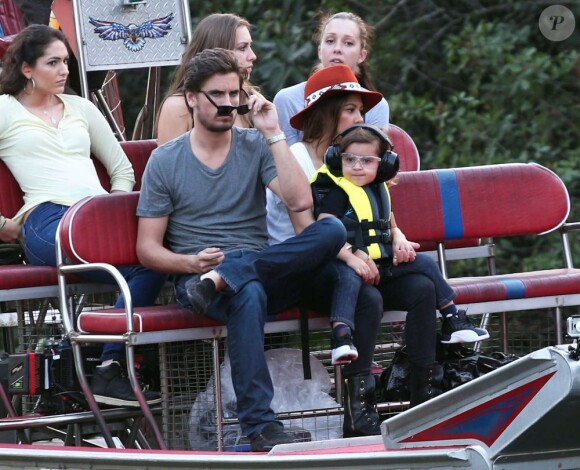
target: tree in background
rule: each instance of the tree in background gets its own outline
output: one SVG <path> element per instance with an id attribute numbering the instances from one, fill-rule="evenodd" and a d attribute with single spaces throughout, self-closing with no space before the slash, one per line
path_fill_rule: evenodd
<path id="1" fill-rule="evenodd" d="M 578 26 L 571 37 L 561 42 L 548 41 L 539 31 L 538 22 L 541 11 L 554 3 L 549 1 L 429 0 L 384 0 L 380 2 L 364 2 L 360 0 L 321 0 L 318 4 L 305 0 L 217 0 L 210 2 L 190 0 L 193 27 L 206 15 L 215 12 L 233 12 L 247 18 L 254 26 L 252 33 L 258 58 L 252 79 L 270 99 L 281 88 L 305 80 L 317 61 L 316 45 L 312 41 L 319 11 L 354 11 L 376 28 L 370 62 L 375 84 L 385 95 L 391 107 L 391 120 L 408 131 L 413 137 L 420 151 L 422 169 L 514 162 L 537 162 L 555 171 L 565 182 L 571 194 L 573 213 L 570 220 L 580 220 L 580 171 L 579 167 L 580 109 L 579 94 L 580 63 Z M 560 255 L 549 251 L 557 244 L 547 242 L 534 248 L 541 268 L 560 260 Z M 580 22 L 580 4 L 568 5 Z M 580 253 L 580 237 L 574 237 L 574 253 Z M 520 258 L 516 245 L 511 262 L 517 264 Z"/>

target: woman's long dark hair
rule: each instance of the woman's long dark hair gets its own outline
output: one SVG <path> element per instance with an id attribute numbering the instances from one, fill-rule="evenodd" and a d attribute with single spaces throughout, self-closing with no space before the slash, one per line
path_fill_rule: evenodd
<path id="1" fill-rule="evenodd" d="M 28 80 L 22 73 L 22 67 L 25 63 L 32 67 L 36 64 L 37 60 L 42 56 L 49 45 L 55 41 L 60 41 L 67 45 L 66 37 L 61 31 L 45 25 L 30 25 L 16 35 L 6 53 L 2 63 L 2 72 L 0 75 L 0 94 L 8 94 L 15 95 L 21 92 L 25 87 Z"/>
<path id="2" fill-rule="evenodd" d="M 302 140 L 317 145 L 321 144 L 328 146 L 336 133 L 342 110 L 350 94 L 348 93 L 340 93 L 326 98 L 323 97 L 305 113 L 303 127 L 304 134 Z"/>

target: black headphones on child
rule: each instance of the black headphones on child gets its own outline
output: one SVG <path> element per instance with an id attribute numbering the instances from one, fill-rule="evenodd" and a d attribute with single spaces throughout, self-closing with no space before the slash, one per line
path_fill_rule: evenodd
<path id="1" fill-rule="evenodd" d="M 362 128 L 371 132 L 378 137 L 383 142 L 389 145 L 391 150 L 387 150 L 381 155 L 376 178 L 374 182 L 384 182 L 393 178 L 397 173 L 399 169 L 399 159 L 397 154 L 392 151 L 393 145 L 388 137 L 377 127 L 367 124 L 355 124 L 342 131 L 334 137 L 332 143 L 327 149 L 324 156 L 324 162 L 332 172 L 342 175 L 342 156 L 343 150 L 341 144 L 342 139 L 348 134 L 358 128 Z"/>

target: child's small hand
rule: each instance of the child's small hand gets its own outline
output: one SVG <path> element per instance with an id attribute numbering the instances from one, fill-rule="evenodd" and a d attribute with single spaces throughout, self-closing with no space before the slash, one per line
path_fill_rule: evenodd
<path id="1" fill-rule="evenodd" d="M 397 265 L 401 263 L 414 261 L 416 257 L 416 249 L 419 248 L 419 244 L 412 242 L 410 242 L 406 240 L 393 244 L 393 265 Z"/>
<path id="2" fill-rule="evenodd" d="M 373 285 L 378 285 L 380 281 L 380 274 L 377 266 L 375 262 L 372 258 L 369 257 L 369 258 L 366 262 L 369 267 L 371 271 L 371 281 L 366 283 L 368 284 Z"/>
<path id="3" fill-rule="evenodd" d="M 367 263 L 363 260 L 356 256 L 352 256 L 347 260 L 346 264 L 352 269 L 362 278 L 365 283 L 371 283 L 373 280 L 373 275 L 371 269 Z"/>

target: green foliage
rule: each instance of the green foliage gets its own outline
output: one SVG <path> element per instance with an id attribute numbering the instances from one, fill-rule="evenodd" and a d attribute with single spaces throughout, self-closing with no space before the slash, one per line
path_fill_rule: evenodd
<path id="1" fill-rule="evenodd" d="M 580 149 L 580 104 L 579 95 L 580 61 L 578 28 L 568 40 L 560 42 L 549 41 L 539 33 L 538 18 L 542 10 L 553 3 L 545 0 L 520 1 L 512 0 L 384 0 L 380 2 L 362 2 L 358 0 L 323 0 L 316 3 L 305 0 L 217 0 L 210 2 L 191 0 L 192 27 L 210 12 L 234 12 L 248 19 L 254 26 L 252 33 L 258 58 L 252 79 L 270 99 L 281 88 L 304 80 L 317 61 L 316 45 L 312 41 L 318 11 L 348 10 L 360 15 L 375 28 L 370 63 L 375 84 L 385 95 L 391 107 L 391 120 L 405 129 L 412 135 L 420 151 L 422 169 L 491 164 L 509 162 L 537 162 L 555 171 L 564 181 L 571 195 L 572 209 L 570 220 L 580 220 Z M 561 259 L 555 234 L 526 248 L 526 241 L 501 241 L 501 252 L 508 251 L 505 270 L 523 269 L 522 260 L 532 253 L 537 267 L 549 267 Z M 576 263 L 580 263 L 580 237 L 573 235 Z M 580 4 L 569 5 L 578 21 L 580 17 Z"/>
<path id="2" fill-rule="evenodd" d="M 297 83 L 304 80 L 303 64 L 313 64 L 316 56 L 316 49 L 311 40 L 304 40 L 302 22 L 313 22 L 315 12 L 307 10 L 304 3 L 288 1 L 283 2 L 277 7 L 267 11 L 254 25 L 255 32 L 254 38 L 260 49 L 259 63 L 253 79 L 263 90 L 266 95 L 272 98 L 279 88 L 281 83 Z M 275 20 L 279 18 L 285 18 L 288 20 L 283 23 Z"/>

